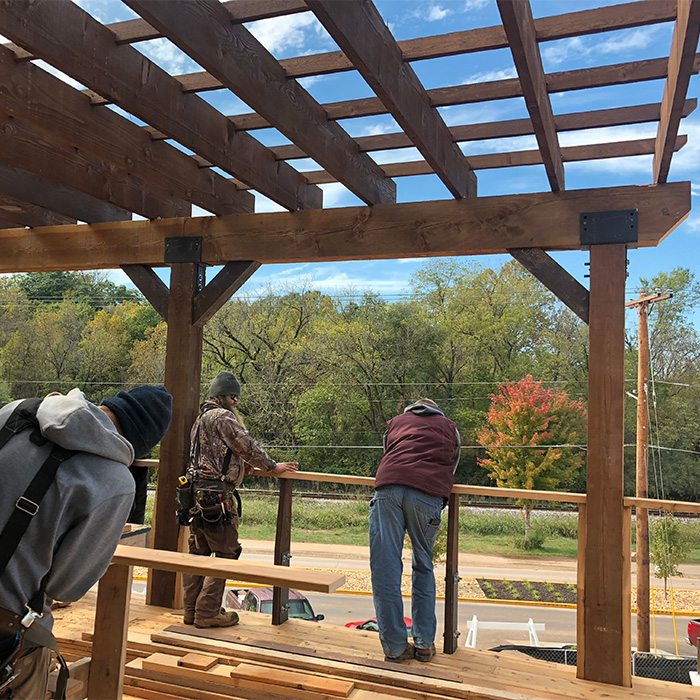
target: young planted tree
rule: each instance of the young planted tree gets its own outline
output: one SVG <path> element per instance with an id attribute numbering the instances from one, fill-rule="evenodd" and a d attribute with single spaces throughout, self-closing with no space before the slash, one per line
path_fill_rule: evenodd
<path id="1" fill-rule="evenodd" d="M 655 567 L 656 576 L 663 579 L 665 596 L 668 597 L 668 580 L 673 577 L 683 575 L 677 567 L 686 559 L 691 547 L 691 543 L 683 531 L 679 522 L 672 514 L 667 513 L 654 520 L 650 528 L 650 558 Z"/>
<path id="2" fill-rule="evenodd" d="M 497 394 L 492 396 L 486 424 L 478 434 L 478 443 L 487 448 L 487 457 L 479 460 L 479 465 L 486 469 L 499 487 L 535 490 L 554 490 L 569 486 L 583 467 L 585 454 L 579 449 L 568 445 L 579 444 L 585 429 L 585 409 L 581 402 L 571 400 L 563 390 L 547 389 L 529 375 L 517 382 L 501 385 Z M 526 537 L 530 529 L 531 501 L 522 501 L 521 505 Z"/>

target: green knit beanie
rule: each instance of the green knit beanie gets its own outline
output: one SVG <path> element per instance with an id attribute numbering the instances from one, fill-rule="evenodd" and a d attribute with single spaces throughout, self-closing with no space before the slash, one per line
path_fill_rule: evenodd
<path id="1" fill-rule="evenodd" d="M 233 373 L 228 371 L 222 371 L 213 379 L 208 392 L 208 397 L 225 396 L 240 396 L 241 388 L 237 379 Z"/>

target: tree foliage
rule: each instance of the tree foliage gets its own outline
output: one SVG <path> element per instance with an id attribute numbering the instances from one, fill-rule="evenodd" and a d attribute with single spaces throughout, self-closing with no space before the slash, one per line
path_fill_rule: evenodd
<path id="1" fill-rule="evenodd" d="M 578 444 L 585 430 L 585 410 L 581 402 L 571 400 L 563 390 L 548 389 L 529 375 L 522 380 L 503 384 L 492 398 L 485 425 L 478 434 L 479 443 L 487 449 L 488 456 L 479 460 L 480 465 L 489 471 L 489 475 L 501 487 L 532 490 L 553 490 L 570 488 L 574 484 L 584 464 L 583 454 L 579 449 L 567 446 Z M 530 523 L 529 515 L 533 501 L 524 501 L 522 507 L 527 534 Z"/>
<path id="2" fill-rule="evenodd" d="M 651 523 L 649 549 L 650 547 L 650 559 L 655 567 L 655 575 L 664 580 L 664 591 L 667 596 L 669 579 L 675 576 L 682 576 L 679 566 L 686 558 L 691 548 L 691 544 L 684 534 L 679 522 L 672 514 L 668 513 L 656 519 Z"/>

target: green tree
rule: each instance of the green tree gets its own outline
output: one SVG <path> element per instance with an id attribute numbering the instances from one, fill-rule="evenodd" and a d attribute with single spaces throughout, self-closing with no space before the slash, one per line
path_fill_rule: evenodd
<path id="1" fill-rule="evenodd" d="M 479 460 L 480 465 L 487 470 L 499 487 L 535 490 L 555 490 L 569 485 L 584 465 L 583 453 L 576 448 L 566 446 L 578 444 L 585 429 L 585 411 L 582 403 L 570 400 L 566 392 L 555 389 L 546 389 L 529 375 L 518 382 L 502 385 L 494 396 L 487 417 L 487 422 L 478 435 L 479 443 L 487 448 L 488 457 Z M 526 536 L 530 528 L 531 501 L 526 501 L 521 504 Z"/>
<path id="2" fill-rule="evenodd" d="M 165 362 L 167 339 L 167 325 L 163 320 L 155 326 L 146 331 L 145 339 L 134 342 L 129 354 L 130 364 L 128 370 L 128 380 L 132 383 L 141 383 L 158 384 L 163 383 L 165 376 Z"/>
<path id="3" fill-rule="evenodd" d="M 664 590 L 666 597 L 668 594 L 668 580 L 675 576 L 683 576 L 678 566 L 686 559 L 691 547 L 691 543 L 684 535 L 679 523 L 670 513 L 657 517 L 650 525 L 650 558 L 655 567 L 655 575 L 664 580 Z"/>

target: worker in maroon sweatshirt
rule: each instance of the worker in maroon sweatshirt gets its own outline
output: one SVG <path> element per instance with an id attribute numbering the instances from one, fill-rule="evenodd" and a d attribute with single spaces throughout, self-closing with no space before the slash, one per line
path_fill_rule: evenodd
<path id="1" fill-rule="evenodd" d="M 436 630 L 435 601 L 436 597 L 433 567 L 433 550 L 443 510 L 454 484 L 454 474 L 460 457 L 460 437 L 454 422 L 446 417 L 438 405 L 430 399 L 420 399 L 389 422 L 384 438 L 384 454 L 377 468 L 374 499 L 370 502 L 370 562 L 374 603 L 385 660 L 397 662 L 415 658 L 421 661 L 430 661 L 436 652 L 434 643 Z M 407 531 L 412 544 L 412 609 L 414 646 L 408 643 L 401 591 L 403 541 Z"/>

